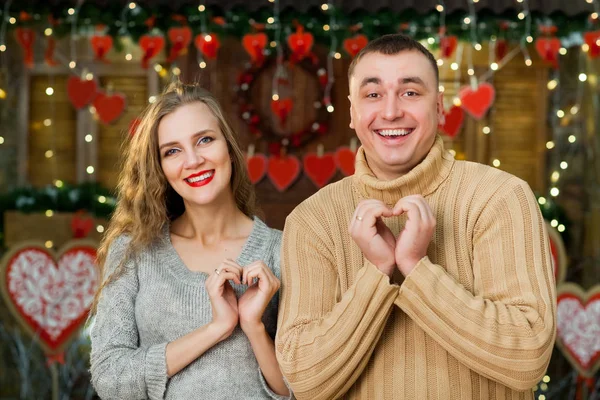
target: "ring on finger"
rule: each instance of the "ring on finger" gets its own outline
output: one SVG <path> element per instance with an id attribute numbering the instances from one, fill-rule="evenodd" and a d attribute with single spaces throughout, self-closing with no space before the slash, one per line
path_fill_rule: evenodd
<path id="1" fill-rule="evenodd" d="M 220 272 L 216 267 L 214 271 L 216 275 L 220 275 Z"/>
<path id="2" fill-rule="evenodd" d="M 358 215 L 357 214 L 356 218 L 358 221 L 362 221 L 363 219 L 363 217 Z"/>

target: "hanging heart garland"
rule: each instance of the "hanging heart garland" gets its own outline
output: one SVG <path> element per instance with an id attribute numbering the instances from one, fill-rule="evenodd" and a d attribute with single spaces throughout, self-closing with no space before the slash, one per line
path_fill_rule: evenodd
<path id="1" fill-rule="evenodd" d="M 156 56 L 161 52 L 164 47 L 165 43 L 165 39 L 161 36 L 142 35 L 139 41 L 139 45 L 143 53 L 141 63 L 142 68 L 147 69 L 152 58 Z"/>

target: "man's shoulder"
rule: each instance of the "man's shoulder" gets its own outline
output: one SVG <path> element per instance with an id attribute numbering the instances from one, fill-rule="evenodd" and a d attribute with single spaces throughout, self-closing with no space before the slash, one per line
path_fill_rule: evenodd
<path id="1" fill-rule="evenodd" d="M 524 180 L 510 173 L 495 167 L 475 162 L 469 161 L 457 160 L 454 167 L 452 177 L 460 179 L 471 184 L 483 184 L 490 188 L 505 189 L 528 185 Z"/>

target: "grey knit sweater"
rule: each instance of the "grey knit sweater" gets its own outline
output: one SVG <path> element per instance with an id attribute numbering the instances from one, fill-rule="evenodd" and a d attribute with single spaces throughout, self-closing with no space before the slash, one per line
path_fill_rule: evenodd
<path id="1" fill-rule="evenodd" d="M 285 399 L 270 390 L 263 377 L 248 339 L 238 325 L 230 337 L 214 346 L 178 373 L 168 379 L 167 374 L 165 350 L 167 344 L 212 321 L 210 301 L 204 283 L 208 275 L 201 272 L 192 272 L 185 266 L 172 245 L 167 227 L 158 243 L 145 251 L 128 264 L 123 275 L 103 289 L 91 331 L 91 372 L 93 384 L 101 399 L 211 399 Z M 280 254 L 281 232 L 268 227 L 255 217 L 253 229 L 237 261 L 243 267 L 256 260 L 263 260 L 274 272 L 276 276 L 280 277 Z M 120 262 L 128 243 L 127 237 L 120 237 L 112 244 L 107 257 L 105 279 Z M 264 324 L 271 337 L 275 336 L 278 301 L 278 293 L 272 300 L 263 317 Z M 238 299 L 245 290 L 246 286 L 233 284 Z"/>

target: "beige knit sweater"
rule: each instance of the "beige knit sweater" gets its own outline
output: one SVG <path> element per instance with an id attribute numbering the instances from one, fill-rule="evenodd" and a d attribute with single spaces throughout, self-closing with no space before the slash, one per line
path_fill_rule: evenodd
<path id="1" fill-rule="evenodd" d="M 503 171 L 479 164 L 454 160 L 438 137 L 427 157 L 407 175 L 392 181 L 379 181 L 371 172 L 362 149 L 358 151 L 355 175 L 326 187 L 297 207 L 287 220 L 284 231 L 282 262 L 282 287 L 276 348 L 282 370 L 298 399 L 455 399 L 533 399 L 532 387 L 543 377 L 552 352 L 555 336 L 555 288 L 545 227 L 535 198 L 525 182 Z M 423 194 L 436 216 L 437 226 L 427 254 L 407 277 L 394 276 L 393 283 L 366 260 L 348 233 L 348 222 L 358 203 L 364 199 L 379 199 L 391 206 L 399 199 L 410 194 Z M 406 216 L 384 219 L 395 235 L 403 228 Z"/>

